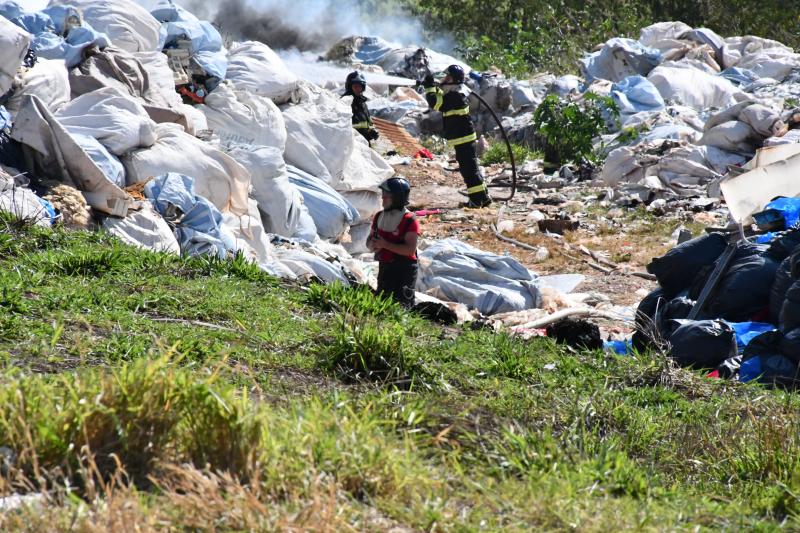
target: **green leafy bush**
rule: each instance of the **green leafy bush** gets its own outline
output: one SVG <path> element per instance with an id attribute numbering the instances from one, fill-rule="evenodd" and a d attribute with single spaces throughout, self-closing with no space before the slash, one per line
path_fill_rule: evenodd
<path id="1" fill-rule="evenodd" d="M 587 92 L 582 102 L 565 102 L 555 95 L 549 95 L 536 110 L 533 123 L 541 140 L 545 161 L 559 165 L 572 162 L 579 163 L 586 161 L 596 162 L 597 157 L 593 149 L 593 140 L 606 130 L 606 123 L 603 113 L 603 106 L 615 113 L 616 105 L 608 98 L 602 98 Z"/>
<path id="2" fill-rule="evenodd" d="M 507 146 L 503 141 L 492 143 L 488 149 L 483 155 L 481 159 L 481 165 L 487 165 L 506 163 L 510 163 Z M 521 165 L 525 160 L 541 158 L 542 154 L 539 152 L 531 150 L 525 146 L 512 143 L 511 145 L 516 164 Z"/>

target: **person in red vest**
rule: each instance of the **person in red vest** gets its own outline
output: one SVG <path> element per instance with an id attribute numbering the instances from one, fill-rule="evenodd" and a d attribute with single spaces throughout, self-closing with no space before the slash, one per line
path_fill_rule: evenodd
<path id="1" fill-rule="evenodd" d="M 367 248 L 374 252 L 379 265 L 377 291 L 385 295 L 390 296 L 402 305 L 408 308 L 413 307 L 415 300 L 415 289 L 418 271 L 417 254 L 417 244 L 420 231 L 419 223 L 415 215 L 407 209 L 409 203 L 410 185 L 406 179 L 401 177 L 392 177 L 381 184 L 383 210 L 374 217 L 370 236 L 367 241 Z"/>

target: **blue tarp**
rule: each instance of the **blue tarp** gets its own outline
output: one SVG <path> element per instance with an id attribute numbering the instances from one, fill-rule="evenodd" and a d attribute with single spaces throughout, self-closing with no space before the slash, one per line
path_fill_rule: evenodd
<path id="1" fill-rule="evenodd" d="M 340 236 L 344 228 L 353 224 L 360 217 L 355 207 L 340 194 L 323 181 L 299 169 L 286 165 L 290 182 L 297 187 L 304 199 L 305 204 L 316 226 L 318 235 L 323 238 L 332 239 Z"/>
<path id="2" fill-rule="evenodd" d="M 606 351 L 614 353 L 618 355 L 629 355 L 633 349 L 631 340 L 626 340 L 622 341 L 604 341 L 604 348 Z"/>
<path id="3" fill-rule="evenodd" d="M 73 68 L 82 62 L 82 50 L 90 45 L 95 45 L 102 49 L 110 45 L 110 39 L 104 34 L 96 31 L 86 24 L 81 27 L 72 28 L 68 33 L 65 40 L 61 35 L 65 32 L 65 20 L 72 15 L 80 16 L 78 11 L 72 8 L 58 6 L 48 8 L 40 12 L 32 13 L 26 13 L 16 2 L 0 2 L 0 15 L 8 19 L 32 34 L 34 38 L 31 47 L 38 57 L 49 59 L 64 59 L 68 68 Z"/>
<path id="4" fill-rule="evenodd" d="M 177 46 L 177 41 L 182 40 L 190 41 L 189 51 L 193 60 L 210 76 L 225 79 L 228 65 L 227 54 L 223 47 L 222 37 L 217 29 L 209 22 L 200 20 L 188 11 L 167 1 L 159 4 L 151 13 L 158 21 L 162 22 L 163 44 L 162 48 L 168 48 Z"/>
<path id="5" fill-rule="evenodd" d="M 124 167 L 118 158 L 113 155 L 95 138 L 87 135 L 77 134 L 71 134 L 72 137 L 90 157 L 110 181 L 119 187 L 124 188 L 126 184 Z"/>
<path id="6" fill-rule="evenodd" d="M 169 222 L 175 225 L 178 231 L 178 238 L 182 253 L 189 255 L 199 255 L 212 254 L 224 259 L 229 251 L 235 250 L 235 245 L 221 230 L 223 219 L 221 212 L 206 199 L 195 194 L 194 178 L 175 173 L 169 173 L 157 177 L 147 183 L 144 189 L 145 196 L 150 199 L 157 211 Z"/>
<path id="7" fill-rule="evenodd" d="M 785 221 L 785 226 L 787 229 L 796 225 L 800 219 L 800 198 L 779 198 L 767 204 L 765 210 L 773 209 L 778 211 L 782 214 Z"/>
<path id="8" fill-rule="evenodd" d="M 617 83 L 613 84 L 611 90 L 611 96 L 619 108 L 620 112 L 624 114 L 633 114 L 644 111 L 655 111 L 665 108 L 665 103 L 660 93 L 653 83 L 642 76 L 637 75 L 635 76 L 630 76 Z"/>
<path id="9" fill-rule="evenodd" d="M 766 355 L 750 358 L 742 363 L 739 372 L 739 380 L 742 382 L 749 382 L 759 378 L 763 381 L 767 382 L 775 380 L 791 380 L 797 377 L 798 369 L 797 365 L 789 359 L 781 355 Z"/>
<path id="10" fill-rule="evenodd" d="M 746 346 L 756 337 L 766 332 L 775 330 L 776 329 L 775 325 L 766 323 L 751 322 L 731 323 L 727 323 L 734 329 L 736 337 L 737 344 L 740 349 Z"/>

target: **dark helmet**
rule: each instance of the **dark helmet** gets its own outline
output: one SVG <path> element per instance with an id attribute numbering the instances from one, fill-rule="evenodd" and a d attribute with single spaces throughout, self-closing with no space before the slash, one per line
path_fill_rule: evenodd
<path id="1" fill-rule="evenodd" d="M 454 83 L 464 83 L 465 79 L 465 71 L 461 66 L 457 65 L 450 65 L 445 71 L 452 79 Z"/>
<path id="2" fill-rule="evenodd" d="M 409 204 L 409 198 L 411 186 L 405 178 L 396 176 L 386 180 L 378 187 L 383 191 L 389 194 L 393 198 L 392 209 L 398 209 L 403 208 Z"/>
<path id="3" fill-rule="evenodd" d="M 352 94 L 352 87 L 356 84 L 360 84 L 366 91 L 367 83 L 365 77 L 359 71 L 354 71 L 347 76 L 345 86 L 346 94 Z"/>

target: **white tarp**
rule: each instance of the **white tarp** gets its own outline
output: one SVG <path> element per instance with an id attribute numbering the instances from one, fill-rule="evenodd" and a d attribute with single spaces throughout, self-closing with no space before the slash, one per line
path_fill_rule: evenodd
<path id="1" fill-rule="evenodd" d="M 297 78 L 286 66 L 277 54 L 265 44 L 253 41 L 248 41 L 234 46 L 229 50 L 227 77 L 237 89 L 247 90 L 254 94 L 270 98 L 278 104 L 288 102 L 297 84 Z"/>
<path id="2" fill-rule="evenodd" d="M 487 316 L 499 313 L 524 310 L 541 307 L 541 297 L 537 277 L 510 256 L 501 256 L 480 250 L 455 239 L 446 239 L 432 243 L 419 254 L 419 276 L 416 289 L 445 301 L 463 303 Z"/>
<path id="3" fill-rule="evenodd" d="M 149 202 L 143 202 L 141 210 L 131 212 L 124 218 L 108 217 L 103 222 L 103 227 L 111 233 L 127 244 L 151 250 L 157 252 L 166 252 L 180 255 L 180 246 L 172 230 L 164 219 L 155 210 Z"/>
<path id="4" fill-rule="evenodd" d="M 65 64 L 64 60 L 51 60 L 39 58 L 32 68 L 25 71 L 21 78 L 21 87 L 15 91 L 13 95 L 4 106 L 14 114 L 19 108 L 25 95 L 36 95 L 54 112 L 69 102 L 71 97 L 68 71 Z"/>
<path id="5" fill-rule="evenodd" d="M 160 124 L 156 126 L 157 140 L 151 148 L 138 150 L 127 155 L 122 158 L 129 184 L 143 182 L 151 177 L 173 172 L 193 177 L 195 181 L 196 194 L 209 200 L 223 213 L 227 211 L 240 215 L 248 214 L 248 192 L 250 185 L 250 174 L 239 163 L 210 144 L 202 141 L 188 134 L 179 126 L 172 124 Z"/>
<path id="6" fill-rule="evenodd" d="M 90 136 L 95 138 L 115 155 L 123 155 L 135 149 L 152 146 L 156 141 L 156 124 L 150 118 L 146 110 L 138 101 L 114 88 L 108 87 L 80 96 L 56 112 L 56 118 L 70 133 Z"/>
<path id="7" fill-rule="evenodd" d="M 113 45 L 131 53 L 138 52 L 157 51 L 160 42 L 161 32 L 161 25 L 146 9 L 135 2 L 128 0 L 51 0 L 49 6 L 71 6 L 80 10 L 85 21 L 89 23 L 94 30 L 107 34 Z"/>
<path id="8" fill-rule="evenodd" d="M 0 17 L 0 95 L 4 94 L 11 88 L 13 80 L 17 71 L 26 55 L 31 41 L 31 36 L 23 30 L 3 17 Z"/>
<path id="9" fill-rule="evenodd" d="M 108 179 L 103 172 L 37 96 L 26 96 L 16 117 L 11 135 L 16 140 L 28 146 L 38 154 L 38 164 L 47 175 L 58 181 L 72 182 L 84 195 L 88 203 L 94 208 L 102 212 L 119 216 L 125 216 L 131 197 Z"/>
<path id="10" fill-rule="evenodd" d="M 208 127 L 219 135 L 222 147 L 231 147 L 237 145 L 269 146 L 277 148 L 282 153 L 286 144 L 286 128 L 281 111 L 270 99 L 253 94 L 246 90 L 235 90 L 230 83 L 222 83 L 205 98 L 205 104 L 196 107 L 206 115 Z"/>
<path id="11" fill-rule="evenodd" d="M 745 99 L 746 95 L 728 80 L 696 69 L 658 66 L 647 77 L 658 89 L 664 99 L 680 103 L 698 110 L 704 110 L 712 107 L 719 108 L 724 108 L 734 105 L 741 99 Z"/>
<path id="12" fill-rule="evenodd" d="M 289 182 L 287 169 L 281 153 L 277 148 L 264 146 L 260 147 L 253 146 L 249 147 L 241 146 L 229 150 L 229 155 L 241 164 L 250 172 L 252 180 L 252 195 L 258 202 L 258 206 L 264 214 L 264 225 L 268 232 L 287 237 L 293 237 L 297 233 L 303 212 L 307 212 L 302 196 L 296 187 Z M 316 235 L 316 226 L 312 232 Z"/>

